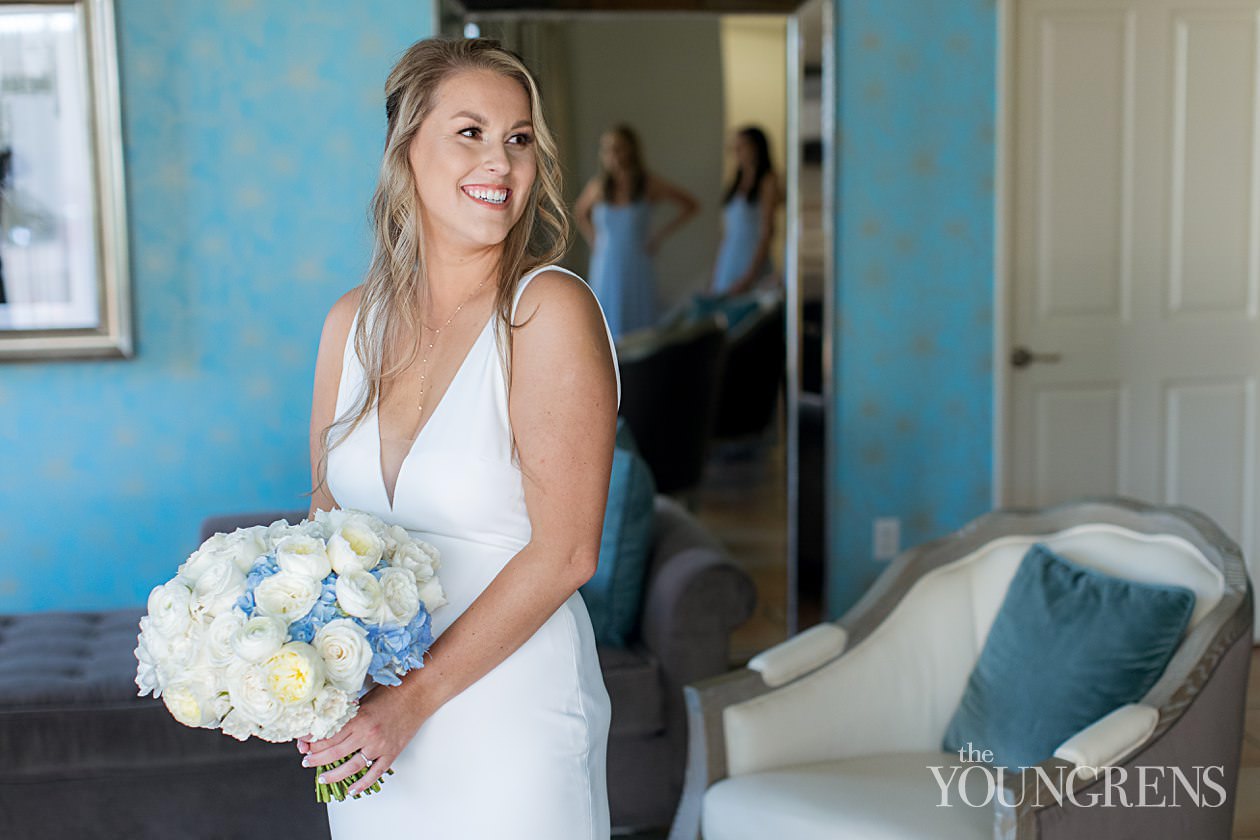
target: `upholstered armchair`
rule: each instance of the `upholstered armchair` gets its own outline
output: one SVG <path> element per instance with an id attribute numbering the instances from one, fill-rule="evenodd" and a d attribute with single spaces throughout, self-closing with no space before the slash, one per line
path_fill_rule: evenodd
<path id="1" fill-rule="evenodd" d="M 1230 837 L 1252 637 L 1253 597 L 1238 547 L 1209 519 L 1186 508 L 1160 508 L 1123 500 L 1087 501 L 1040 511 L 998 511 L 982 517 L 957 533 L 903 553 L 839 622 L 821 624 L 754 658 L 747 668 L 688 688 L 689 761 L 683 797 L 670 840 L 772 838 L 841 840 L 845 838 L 1197 838 Z M 1126 580 L 1185 586 L 1196 596 L 1189 623 L 1162 674 L 1140 701 L 1121 707 L 1069 738 L 1040 765 L 1003 775 L 982 771 L 954 778 L 948 802 L 932 766 L 947 780 L 961 757 L 942 751 L 943 737 L 1021 559 L 1035 542 L 1078 564 Z M 1122 807 L 1146 800 L 1179 800 L 1178 807 Z M 1177 782 L 1178 769 L 1196 791 Z"/>

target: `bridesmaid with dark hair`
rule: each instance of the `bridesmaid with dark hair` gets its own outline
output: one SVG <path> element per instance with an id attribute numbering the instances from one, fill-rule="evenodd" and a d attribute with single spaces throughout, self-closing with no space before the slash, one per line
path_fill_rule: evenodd
<path id="1" fill-rule="evenodd" d="M 698 213 L 699 203 L 689 192 L 649 172 L 644 165 L 637 135 L 628 125 L 620 124 L 609 128 L 600 138 L 600 172 L 586 184 L 576 203 L 576 220 L 580 230 L 592 248 L 588 279 L 605 312 L 610 328 L 615 336 L 652 326 L 655 320 L 655 275 L 652 259 L 663 241 Z M 653 205 L 664 202 L 676 204 L 679 210 L 670 221 L 655 231 L 650 231 Z"/>
<path id="2" fill-rule="evenodd" d="M 764 132 L 755 126 L 747 126 L 738 130 L 733 139 L 733 149 L 737 167 L 723 202 L 723 234 L 709 291 L 718 295 L 737 295 L 752 289 L 757 282 L 774 271 L 769 252 L 774 232 L 775 212 L 781 200 L 780 183 L 772 165 L 768 141 Z"/>

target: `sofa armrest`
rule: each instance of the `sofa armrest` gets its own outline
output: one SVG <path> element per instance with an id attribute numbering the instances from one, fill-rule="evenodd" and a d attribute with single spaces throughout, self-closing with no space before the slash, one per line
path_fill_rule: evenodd
<path id="1" fill-rule="evenodd" d="M 1154 732 L 1159 720 L 1159 713 L 1154 707 L 1141 704 L 1129 704 L 1120 707 L 1069 738 L 1055 750 L 1053 757 L 1067 761 L 1081 768 L 1077 773 L 1087 779 L 1095 777 L 1097 769 L 1117 764 L 1149 739 Z"/>
<path id="2" fill-rule="evenodd" d="M 842 654 L 847 644 L 847 632 L 840 625 L 832 623 L 822 623 L 806 630 L 791 638 L 753 657 L 748 664 L 748 669 L 760 673 L 765 684 L 770 687 L 777 687 L 797 678 Z"/>

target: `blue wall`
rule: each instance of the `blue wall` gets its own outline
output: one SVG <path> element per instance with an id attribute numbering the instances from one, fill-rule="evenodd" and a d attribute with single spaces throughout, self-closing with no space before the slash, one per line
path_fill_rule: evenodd
<path id="1" fill-rule="evenodd" d="M 394 59 L 412 41 L 430 33 L 428 0 L 381 0 L 347 5 L 339 0 L 268 0 L 264 4 L 210 0 L 116 0 L 138 355 L 133 361 L 0 365 L 0 612 L 104 607 L 140 603 L 152 584 L 167 577 L 195 544 L 198 522 L 207 513 L 305 505 L 309 403 L 315 353 L 324 314 L 339 293 L 359 282 L 369 252 L 366 213 L 383 139 L 382 83 Z"/>
<path id="2" fill-rule="evenodd" d="M 902 519 L 902 546 L 913 545 L 959 527 L 991 506 L 993 197 L 997 14 L 993 0 L 836 0 L 841 158 L 838 192 L 835 365 L 837 397 L 830 437 L 833 446 L 828 612 L 839 617 L 886 566 L 873 560 L 872 520 L 883 515 Z"/>

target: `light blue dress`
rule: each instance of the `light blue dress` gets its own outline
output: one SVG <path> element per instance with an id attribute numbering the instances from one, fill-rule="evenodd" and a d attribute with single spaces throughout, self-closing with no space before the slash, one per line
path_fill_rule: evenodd
<path id="1" fill-rule="evenodd" d="M 651 258 L 645 248 L 650 226 L 651 204 L 641 200 L 626 204 L 596 203 L 591 210 L 595 236 L 588 275 L 588 279 L 603 309 L 613 335 L 618 338 L 623 334 L 651 326 L 655 319 L 655 274 Z"/>
<path id="2" fill-rule="evenodd" d="M 720 244 L 715 268 L 713 290 L 719 294 L 727 292 L 748 270 L 755 255 L 761 227 L 760 204 L 748 202 L 743 195 L 736 194 L 723 206 L 723 237 Z M 759 277 L 773 271 L 768 255 L 758 271 Z"/>

